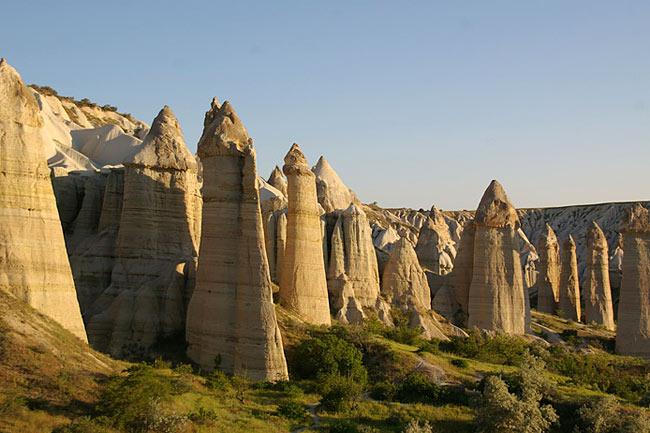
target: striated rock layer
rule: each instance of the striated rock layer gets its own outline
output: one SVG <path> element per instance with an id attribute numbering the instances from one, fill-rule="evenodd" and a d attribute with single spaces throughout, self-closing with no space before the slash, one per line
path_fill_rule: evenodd
<path id="1" fill-rule="evenodd" d="M 199 241 L 196 226 L 200 220 L 200 200 L 196 162 L 184 143 L 178 122 L 170 108 L 165 106 L 157 116 L 138 153 L 125 163 L 122 207 L 114 250 L 114 264 L 111 275 L 111 283 L 95 301 L 85 314 L 90 342 L 94 347 L 117 356 L 129 356 L 134 352 L 149 349 L 159 338 L 182 334 L 184 330 L 186 305 L 193 287 Z M 109 237 L 115 222 L 116 204 L 110 194 L 105 194 L 108 201 L 106 210 L 99 222 L 109 226 L 100 233 Z M 119 191 L 121 180 L 116 175 L 113 183 L 108 182 L 115 195 Z"/>
<path id="2" fill-rule="evenodd" d="M 279 190 L 286 198 L 287 194 L 287 182 L 284 178 L 281 169 L 276 165 L 269 178 L 268 181 L 269 184 Z"/>
<path id="3" fill-rule="evenodd" d="M 61 225 L 45 156 L 45 145 L 42 133 L 43 122 L 34 95 L 24 84 L 18 73 L 3 58 L 0 62 L 0 173 L 2 177 L 0 184 L 0 288 L 14 295 L 54 319 L 85 342 L 86 336 L 67 254 Z"/>
<path id="4" fill-rule="evenodd" d="M 650 357 L 650 212 L 638 203 L 628 209 L 622 228 L 623 240 L 625 251 L 622 261 L 623 275 L 619 299 L 617 332 L 616 339 L 616 350 L 618 354 L 633 356 Z"/>
<path id="5" fill-rule="evenodd" d="M 550 314 L 554 314 L 558 307 L 559 295 L 560 266 L 559 245 L 555 233 L 548 223 L 544 232 L 540 237 L 538 242 L 539 264 L 539 274 L 537 278 L 538 291 L 537 294 L 537 309 L 541 312 Z"/>
<path id="6" fill-rule="evenodd" d="M 472 277 L 468 300 L 468 326 L 489 330 L 501 330 L 513 334 L 524 334 L 526 330 L 527 312 L 518 244 L 516 233 L 519 223 L 516 211 L 502 187 L 497 181 L 493 180 L 485 192 L 479 204 L 474 221 L 476 228 L 474 239 Z"/>
<path id="7" fill-rule="evenodd" d="M 285 157 L 283 171 L 288 180 L 288 208 L 285 251 L 280 279 L 280 301 L 282 305 L 298 314 L 309 323 L 329 325 L 331 322 L 323 250 L 323 236 L 321 224 L 322 209 L 319 205 L 316 193 L 315 177 L 298 145 L 294 143 Z"/>
<path id="8" fill-rule="evenodd" d="M 610 330 L 614 330 L 613 307 L 609 277 L 608 248 L 607 241 L 603 232 L 596 222 L 592 222 L 586 234 L 586 279 L 584 291 L 585 303 L 585 319 L 586 323 L 595 323 L 601 325 Z"/>
<path id="9" fill-rule="evenodd" d="M 228 102 L 221 106 L 215 101 L 206 115 L 203 134 L 198 145 L 198 153 L 202 161 L 204 184 L 203 226 L 196 286 L 188 308 L 186 334 L 188 345 L 187 355 L 205 369 L 215 369 L 215 359 L 221 359 L 220 368 L 229 373 L 244 374 L 251 380 L 287 380 L 288 376 L 281 335 L 277 323 L 265 247 L 257 179 L 256 160 L 252 142 L 240 120 Z"/>
<path id="10" fill-rule="evenodd" d="M 562 311 L 564 318 L 579 322 L 581 318 L 580 289 L 579 284 L 579 278 L 576 251 L 576 245 L 573 237 L 569 235 L 562 248 L 562 259 L 559 286 L 559 296 L 558 309 Z"/>

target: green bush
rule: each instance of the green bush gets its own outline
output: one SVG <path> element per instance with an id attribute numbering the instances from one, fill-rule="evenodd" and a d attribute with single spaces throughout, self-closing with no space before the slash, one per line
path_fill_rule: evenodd
<path id="1" fill-rule="evenodd" d="M 354 407 L 361 396 L 363 389 L 363 385 L 359 383 L 352 378 L 347 376 L 332 375 L 322 377 L 320 393 L 322 395 L 321 404 L 326 410 L 338 412 L 342 412 Z"/>
<path id="2" fill-rule="evenodd" d="M 402 433 L 433 433 L 433 429 L 429 423 L 425 421 L 421 426 L 419 422 L 412 420 L 408 424 Z"/>
<path id="3" fill-rule="evenodd" d="M 465 359 L 452 359 L 451 362 L 452 365 L 459 368 L 468 368 L 469 366 L 469 364 L 467 360 Z"/>
<path id="4" fill-rule="evenodd" d="M 170 383 L 157 375 L 152 367 L 140 364 L 126 370 L 127 376 L 115 376 L 110 379 L 101 394 L 97 407 L 98 413 L 111 419 L 111 423 L 116 429 L 130 430 L 136 433 L 146 431 L 146 427 L 143 423 L 143 419 L 151 408 L 152 395 L 163 401 L 169 398 L 171 391 Z"/>
<path id="5" fill-rule="evenodd" d="M 607 396 L 583 405 L 576 413 L 577 423 L 573 433 L 650 433 L 650 420 L 645 414 L 626 410 L 622 409 L 614 397 Z"/>
<path id="6" fill-rule="evenodd" d="M 447 402 L 447 396 L 445 388 L 437 385 L 424 376 L 419 374 L 411 374 L 404 379 L 396 394 L 397 399 L 401 402 L 410 403 L 419 402 L 433 404 Z"/>
<path id="7" fill-rule="evenodd" d="M 218 419 L 216 412 L 212 409 L 206 409 L 200 406 L 197 412 L 190 412 L 187 417 L 191 421 L 196 424 L 203 425 L 213 425 Z"/>
<path id="8" fill-rule="evenodd" d="M 372 387 L 371 386 L 370 395 L 373 399 L 383 401 L 393 401 L 397 394 L 398 390 L 398 386 L 394 382 L 388 381 L 376 382 Z"/>
<path id="9" fill-rule="evenodd" d="M 206 387 L 214 391 L 228 391 L 231 387 L 231 383 L 229 377 L 225 373 L 220 370 L 214 370 L 206 379 Z"/>
<path id="10" fill-rule="evenodd" d="M 361 433 L 357 425 L 351 421 L 347 420 L 335 420 L 329 427 L 329 433 Z"/>
<path id="11" fill-rule="evenodd" d="M 276 412 L 277 415 L 287 419 L 296 420 L 303 420 L 309 417 L 309 414 L 306 408 L 298 401 L 293 399 L 288 401 L 280 403 Z"/>
<path id="12" fill-rule="evenodd" d="M 450 337 L 450 341 L 440 343 L 440 349 L 457 355 L 466 358 L 475 359 L 496 364 L 511 365 L 516 365 L 520 363 L 527 348 L 532 350 L 532 346 L 519 337 L 499 332 L 491 336 L 485 334 L 476 328 L 469 331 L 469 337 L 460 337 L 454 336 Z"/>

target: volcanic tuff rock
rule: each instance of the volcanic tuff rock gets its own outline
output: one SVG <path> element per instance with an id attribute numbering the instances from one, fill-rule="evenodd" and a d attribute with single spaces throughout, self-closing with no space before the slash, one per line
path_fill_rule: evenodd
<path id="1" fill-rule="evenodd" d="M 309 323 L 329 325 L 331 323 L 323 251 L 323 236 L 321 222 L 322 211 L 317 200 L 315 178 L 299 146 L 295 142 L 285 157 L 283 171 L 288 180 L 288 208 L 285 251 L 280 279 L 280 301 L 283 306 L 297 313 Z"/>
<path id="2" fill-rule="evenodd" d="M 280 191 L 286 198 L 287 194 L 287 182 L 284 177 L 280 168 L 276 165 L 274 169 L 269 176 L 268 183 Z"/>
<path id="3" fill-rule="evenodd" d="M 592 221 L 586 235 L 586 251 L 587 255 L 586 280 L 584 289 L 585 307 L 585 322 L 599 324 L 610 330 L 614 330 L 613 306 L 609 278 L 608 250 L 607 241 L 603 232 L 596 222 Z"/>
<path id="4" fill-rule="evenodd" d="M 0 183 L 0 282 L 0 288 L 21 299 L 45 314 L 53 318 L 85 342 L 86 337 L 64 241 L 63 233 L 45 157 L 45 144 L 42 131 L 43 123 L 34 95 L 24 84 L 18 73 L 3 58 L 0 62 L 0 171 L 3 179 Z"/>
<path id="5" fill-rule="evenodd" d="M 110 284 L 96 300 L 85 314 L 90 342 L 97 348 L 117 356 L 127 356 L 133 346 L 149 348 L 161 337 L 183 333 L 185 321 L 185 307 L 193 288 L 199 238 L 197 226 L 200 222 L 200 197 L 196 175 L 197 167 L 194 158 L 185 145 L 178 122 L 169 107 L 164 107 L 157 116 L 138 153 L 125 163 L 122 210 L 114 250 L 115 259 Z M 113 216 L 106 215 L 108 224 Z"/>
<path id="6" fill-rule="evenodd" d="M 579 322 L 581 317 L 580 292 L 576 251 L 576 245 L 573 238 L 570 234 L 563 244 L 562 249 L 562 258 L 559 285 L 559 296 L 558 309 L 562 311 L 564 318 Z"/>
<path id="7" fill-rule="evenodd" d="M 196 286 L 188 308 L 186 335 L 188 343 L 188 356 L 207 370 L 215 369 L 215 359 L 220 356 L 222 369 L 229 373 L 246 373 L 251 380 L 286 380 L 288 376 L 281 335 L 277 324 L 265 247 L 256 170 L 256 159 L 253 143 L 229 102 L 219 106 L 215 98 L 204 122 L 204 130 L 198 145 L 198 153 L 202 160 L 204 184 L 203 226 Z"/>
<path id="8" fill-rule="evenodd" d="M 527 312 L 520 261 L 515 232 L 519 224 L 516 211 L 502 187 L 497 181 L 493 180 L 485 192 L 479 204 L 474 221 L 476 228 L 473 252 L 472 277 L 468 300 L 468 326 L 474 326 L 488 330 L 501 330 L 513 334 L 524 334 L 526 330 L 526 320 Z"/>
<path id="9" fill-rule="evenodd" d="M 537 309 L 541 312 L 550 314 L 554 314 L 558 306 L 559 294 L 560 263 L 559 250 L 559 245 L 555 234 L 551 226 L 547 224 L 545 232 L 540 237 L 538 242 L 539 262 L 539 275 L 537 279 L 538 290 L 537 295 Z"/>
<path id="10" fill-rule="evenodd" d="M 315 176 L 318 200 L 327 214 L 336 210 L 346 210 L 351 203 L 361 204 L 352 190 L 347 187 L 342 181 L 339 176 L 322 155 L 312 170 Z"/>
<path id="11" fill-rule="evenodd" d="M 382 277 L 381 294 L 388 302 L 402 310 L 409 319 L 409 327 L 422 329 L 424 338 L 446 338 L 440 329 L 436 319 L 429 313 L 431 302 L 431 297 L 425 274 L 420 266 L 415 252 L 409 240 L 402 238 L 397 243 L 387 263 Z"/>
<path id="12" fill-rule="evenodd" d="M 351 204 L 345 211 L 339 214 L 331 239 L 330 257 L 327 276 L 329 290 L 335 307 L 340 309 L 346 307 L 346 311 L 352 311 L 347 305 L 353 298 L 353 304 L 363 307 L 375 307 L 380 293 L 378 266 L 371 236 L 371 230 L 364 212 L 357 204 Z M 354 312 L 355 317 L 362 316 Z M 358 310 L 355 306 L 354 311 Z"/>
<path id="13" fill-rule="evenodd" d="M 457 254 L 449 233 L 449 228 L 442 215 L 434 205 L 430 212 L 431 217 L 427 217 L 420 230 L 415 250 L 422 267 L 426 268 L 439 275 L 445 275 L 452 271 L 453 263 L 453 257 Z"/>
<path id="14" fill-rule="evenodd" d="M 616 344 L 616 351 L 620 354 L 634 356 L 650 357 L 650 212 L 638 203 L 628 209 L 622 228 L 624 246 L 626 251 L 623 257 L 623 277 L 620 290 Z"/>

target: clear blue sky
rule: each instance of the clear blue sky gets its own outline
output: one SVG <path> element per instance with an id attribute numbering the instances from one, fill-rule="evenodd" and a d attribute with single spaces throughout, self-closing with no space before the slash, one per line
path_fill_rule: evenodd
<path id="1" fill-rule="evenodd" d="M 255 141 L 259 171 L 265 178 L 294 142 L 299 143 L 312 165 L 322 153 L 364 202 L 376 201 L 381 205 L 452 209 L 475 208 L 486 186 L 494 177 L 502 183 L 516 207 L 528 207 L 610 201 L 650 199 L 650 1 L 466 1 L 460 2 L 312 1 L 206 2 L 184 1 L 83 1 L 35 2 L 24 0 L 3 5 L 0 33 L 0 54 L 19 70 L 26 82 L 52 86 L 62 94 L 114 105 L 149 124 L 162 106 L 168 103 L 179 117 L 189 148 L 195 152 L 204 114 L 213 95 L 232 103 Z"/>

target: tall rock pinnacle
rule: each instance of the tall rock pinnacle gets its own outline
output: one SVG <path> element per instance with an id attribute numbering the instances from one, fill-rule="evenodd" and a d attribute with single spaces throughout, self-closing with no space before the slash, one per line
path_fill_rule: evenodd
<path id="1" fill-rule="evenodd" d="M 608 247 L 606 238 L 602 230 L 596 222 L 592 221 L 587 231 L 586 238 L 586 267 L 585 296 L 585 322 L 599 324 L 610 330 L 615 329 L 611 291 L 609 276 L 609 268 Z"/>
<path id="2" fill-rule="evenodd" d="M 285 157 L 283 171 L 288 180 L 288 208 L 285 251 L 280 279 L 280 302 L 287 308 L 297 313 L 311 324 L 331 324 L 323 250 L 323 239 L 321 227 L 321 209 L 317 200 L 315 177 L 298 145 L 294 143 Z"/>
<path id="3" fill-rule="evenodd" d="M 579 322 L 581 317 L 580 291 L 576 249 L 574 238 L 570 235 L 563 244 L 561 270 L 559 284 L 559 298 L 558 309 L 562 311 L 564 318 Z"/>
<path id="4" fill-rule="evenodd" d="M 278 326 L 273 302 L 269 267 L 266 256 L 257 182 L 256 159 L 251 139 L 228 101 L 219 106 L 216 102 L 206 116 L 205 128 L 198 145 L 198 152 L 203 164 L 204 187 L 203 226 L 196 286 L 188 307 L 187 326 L 188 356 L 207 370 L 215 368 L 215 359 L 220 357 L 222 370 L 231 373 L 245 373 L 252 380 L 285 380 L 288 376 L 281 335 Z"/>
<path id="5" fill-rule="evenodd" d="M 281 169 L 276 165 L 274 169 L 271 173 L 268 180 L 268 183 L 280 191 L 286 198 L 287 194 L 287 182 L 284 178 Z"/>
<path id="6" fill-rule="evenodd" d="M 346 210 L 350 204 L 354 203 L 359 204 L 357 197 L 343 182 L 337 173 L 322 155 L 312 170 L 316 177 L 316 183 L 318 200 L 326 213 L 332 212 L 336 210 Z"/>
<path id="7" fill-rule="evenodd" d="M 538 242 L 539 264 L 539 275 L 537 281 L 538 285 L 537 306 L 538 311 L 550 314 L 554 314 L 558 307 L 559 295 L 560 267 L 559 246 L 556 235 L 550 225 L 546 224 L 545 229 L 540 237 Z"/>
<path id="8" fill-rule="evenodd" d="M 24 84 L 18 73 L 3 59 L 0 63 L 0 177 L 0 280 L 0 289 L 8 292 L 59 322 L 62 326 L 83 340 L 87 341 L 66 249 L 61 225 L 45 156 L 45 144 L 42 133 L 43 122 L 34 95 Z"/>
<path id="9" fill-rule="evenodd" d="M 474 222 L 476 229 L 474 241 L 472 281 L 469 289 L 468 306 L 468 325 L 488 330 L 501 330 L 513 334 L 525 334 L 527 311 L 522 272 L 515 231 L 519 225 L 517 213 L 500 184 L 494 179 L 485 192 L 479 204 Z"/>
<path id="10" fill-rule="evenodd" d="M 623 275 L 619 299 L 617 332 L 616 339 L 616 351 L 620 354 L 650 358 L 650 212 L 638 203 L 627 209 L 627 213 L 622 227 L 623 241 L 625 253 L 623 257 Z"/>

